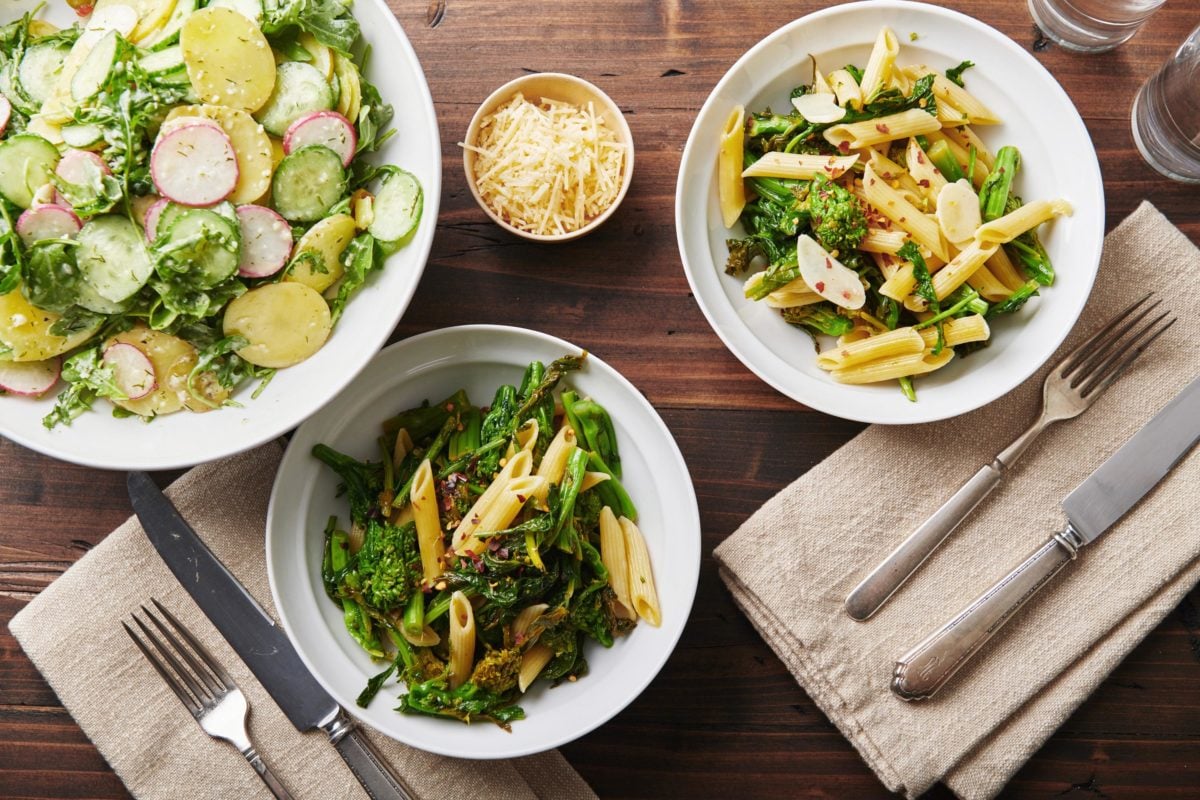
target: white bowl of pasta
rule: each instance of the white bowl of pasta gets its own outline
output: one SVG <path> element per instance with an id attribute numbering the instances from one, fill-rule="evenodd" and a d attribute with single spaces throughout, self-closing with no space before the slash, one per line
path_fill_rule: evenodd
<path id="1" fill-rule="evenodd" d="M 373 659 L 364 648 L 361 628 L 347 629 L 346 595 L 374 615 L 382 603 L 366 576 L 373 528 L 361 544 L 346 547 L 355 557 L 347 566 L 327 561 L 352 523 L 348 497 L 338 495 L 339 475 L 329 468 L 329 450 L 319 461 L 313 448 L 322 444 L 355 460 L 380 462 L 381 422 L 428 400 L 433 414 L 470 413 L 472 404 L 483 416 L 483 424 L 448 425 L 458 436 L 477 429 L 490 442 L 492 412 L 503 404 L 495 393 L 504 383 L 520 388 L 527 365 L 581 354 L 579 347 L 547 335 L 517 328 L 481 325 L 446 329 L 417 336 L 386 348 L 347 389 L 297 430 L 279 468 L 268 511 L 266 553 L 273 598 L 281 620 L 307 667 L 344 708 L 377 730 L 414 747 L 450 756 L 485 759 L 516 757 L 550 749 L 585 734 L 619 712 L 649 684 L 670 655 L 684 627 L 697 587 L 700 556 L 700 527 L 696 500 L 686 465 L 666 426 L 642 395 L 612 368 L 592 355 L 559 381 L 546 408 L 556 432 L 550 444 L 534 449 L 525 424 L 500 437 L 515 444 L 491 469 L 461 455 L 478 451 L 452 437 L 443 449 L 428 427 L 422 432 L 387 431 L 386 443 L 412 439 L 410 452 L 433 462 L 437 513 L 430 538 L 422 519 L 429 507 L 424 466 L 415 470 L 412 490 L 396 492 L 414 503 L 395 502 L 391 530 L 421 548 L 419 569 L 413 550 L 412 595 L 390 615 L 398 625 L 389 632 L 374 618 L 373 629 L 386 654 Z M 551 621 L 558 606 L 569 608 L 600 579 L 587 560 L 603 558 L 610 575 L 638 574 L 633 556 L 619 574 L 600 519 L 585 523 L 592 477 L 580 483 L 569 524 L 596 548 L 579 562 L 576 592 L 564 594 L 523 583 L 516 603 L 499 597 L 509 588 L 498 571 L 493 579 L 494 559 L 522 559 L 521 580 L 556 572 L 568 556 L 540 533 L 541 555 L 531 559 L 522 538 L 498 539 L 471 556 L 471 528 L 465 540 L 457 534 L 467 526 L 497 527 L 539 524 L 537 481 L 559 481 L 544 497 L 549 515 L 563 512 L 574 460 L 592 445 L 581 434 L 557 479 L 547 465 L 568 438 L 566 409 L 586 397 L 606 409 L 619 450 L 619 472 L 652 566 L 646 579 L 656 590 L 660 625 L 646 606 L 636 625 L 605 647 L 589 638 L 579 650 L 588 665 L 576 661 L 555 680 L 534 679 L 542 666 L 527 667 L 542 640 L 530 641 L 527 609 L 545 602 Z M 473 656 L 464 690 L 486 685 L 474 670 L 491 652 L 520 648 L 522 683 L 499 692 L 507 698 L 472 714 L 472 724 L 396 709 L 427 710 L 453 678 L 464 652 Z M 426 651 L 419 624 L 410 649 L 424 665 L 424 689 L 391 676 L 366 707 L 355 704 L 368 681 L 399 656 L 400 613 L 411 614 L 418 593 L 424 623 L 441 641 Z M 485 473 L 523 508 L 520 517 L 500 519 L 486 509 Z M 454 487 L 478 483 L 455 526 L 447 522 Z M 459 645 L 458 616 L 474 604 L 471 650 Z M 435 560 L 436 572 L 424 558 L 440 530 L 452 556 Z M 409 464 L 384 478 L 400 483 Z M 480 579 L 496 585 L 472 589 L 476 568 Z M 335 602 L 327 591 L 331 574 L 333 591 L 343 598 Z M 331 515 L 339 518 L 336 529 L 325 530 Z M 524 715 L 511 716 L 510 704 L 519 706 Z M 466 398 L 446 403 L 461 389 Z M 487 720 L 495 715 L 509 730 Z"/>
<path id="2" fill-rule="evenodd" d="M 716 333 L 746 366 L 781 392 L 814 409 L 849 419 L 886 424 L 927 423 L 964 413 L 996 400 L 1026 379 L 1050 357 L 1074 324 L 1090 292 L 1100 257 L 1104 228 L 1103 187 L 1095 152 L 1085 126 L 1065 92 L 1040 64 L 1007 36 L 968 16 L 932 5 L 890 0 L 875 0 L 825 9 L 783 26 L 747 52 L 717 84 L 696 119 L 682 159 L 675 200 L 679 250 L 693 293 Z"/>

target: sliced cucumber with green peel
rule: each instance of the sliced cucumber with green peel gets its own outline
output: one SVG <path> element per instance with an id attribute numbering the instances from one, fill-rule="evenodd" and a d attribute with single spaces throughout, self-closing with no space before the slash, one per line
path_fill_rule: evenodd
<path id="1" fill-rule="evenodd" d="M 68 146 L 78 149 L 89 149 L 103 141 L 103 131 L 99 126 L 91 124 L 70 124 L 63 127 L 61 132 L 64 141 Z"/>
<path id="2" fill-rule="evenodd" d="M 76 260 L 84 280 L 105 300 L 118 304 L 131 297 L 146 283 L 152 272 L 152 263 L 145 247 L 142 231 L 125 217 L 112 214 L 97 217 L 88 222 L 77 236 Z"/>
<path id="3" fill-rule="evenodd" d="M 169 203 L 162 210 L 155 223 L 157 233 L 166 233 L 171 231 L 174 223 L 193 208 L 175 203 Z M 236 227 L 238 223 L 236 208 L 230 203 L 225 201 L 204 210 L 212 212 L 225 219 Z"/>
<path id="4" fill-rule="evenodd" d="M 315 67 L 303 62 L 282 62 L 277 68 L 275 87 L 266 105 L 256 113 L 255 117 L 269 133 L 282 137 L 293 122 L 301 117 L 314 112 L 332 109 L 334 101 L 332 91 L 325 75 Z"/>
<path id="5" fill-rule="evenodd" d="M 142 54 L 138 59 L 138 63 L 145 72 L 152 77 L 159 77 L 174 73 L 181 70 L 186 71 L 181 45 L 173 45 L 161 50 Z"/>
<path id="6" fill-rule="evenodd" d="M 176 4 L 170 17 L 163 27 L 146 39 L 142 40 L 139 44 L 144 50 L 159 50 L 178 43 L 180 31 L 189 16 L 197 10 L 198 0 L 177 0 Z"/>
<path id="7" fill-rule="evenodd" d="M 29 208 L 32 204 L 34 193 L 51 181 L 60 157 L 57 148 L 47 140 L 34 134 L 25 133 L 14 136 L 0 144 L 0 194 L 7 200 L 23 209 Z"/>
<path id="8" fill-rule="evenodd" d="M 77 289 L 76 304 L 87 310 L 103 315 L 119 314 L 124 312 L 129 308 L 130 302 L 115 303 L 103 298 L 86 280 L 78 282 Z"/>
<path id="9" fill-rule="evenodd" d="M 39 107 L 52 95 L 61 75 L 62 67 L 72 47 L 64 43 L 48 43 L 36 44 L 27 49 L 19 65 L 18 74 L 21 86 L 28 98 Z"/>
<path id="10" fill-rule="evenodd" d="M 0 94 L 4 95 L 16 109 L 27 116 L 31 116 L 40 110 L 40 106 L 33 102 L 21 89 L 17 75 L 18 66 L 14 62 L 9 62 L 0 67 Z"/>
<path id="11" fill-rule="evenodd" d="M 410 172 L 394 167 L 386 175 L 373 203 L 373 220 L 367 230 L 383 244 L 395 244 L 412 234 L 419 222 L 423 209 L 423 191 L 420 183 Z"/>
<path id="12" fill-rule="evenodd" d="M 237 224 L 208 209 L 185 209 L 183 213 L 171 222 L 166 234 L 167 242 L 164 249 L 176 247 L 187 254 L 186 270 L 180 273 L 187 284 L 207 289 L 215 286 L 237 272 L 240 258 L 239 230 Z M 159 223 L 160 231 L 166 223 L 165 212 Z"/>
<path id="13" fill-rule="evenodd" d="M 71 81 L 71 95 L 75 102 L 81 103 L 97 95 L 102 89 L 119 61 L 121 46 L 120 34 L 114 30 L 104 34 L 84 59 Z"/>
<path id="14" fill-rule="evenodd" d="M 312 145 L 295 151 L 283 159 L 277 167 L 272 180 L 272 196 L 276 211 L 290 222 L 315 222 L 325 217 L 330 209 L 345 195 L 347 187 L 346 176 L 340 156 L 328 148 L 321 145 Z"/>

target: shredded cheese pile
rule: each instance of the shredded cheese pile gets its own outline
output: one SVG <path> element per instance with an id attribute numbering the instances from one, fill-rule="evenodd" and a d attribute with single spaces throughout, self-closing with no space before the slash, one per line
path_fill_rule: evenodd
<path id="1" fill-rule="evenodd" d="M 581 228 L 612 205 L 620 191 L 626 147 L 589 102 L 584 109 L 573 104 L 541 98 L 540 105 L 530 102 L 519 92 L 509 102 L 482 120 L 476 145 L 462 144 L 477 154 L 474 179 L 482 200 L 502 219 L 521 230 L 540 235 L 564 234 Z"/>

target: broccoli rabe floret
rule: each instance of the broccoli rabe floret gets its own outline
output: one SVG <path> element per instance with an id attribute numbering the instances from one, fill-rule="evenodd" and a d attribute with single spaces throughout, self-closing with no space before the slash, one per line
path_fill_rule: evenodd
<path id="1" fill-rule="evenodd" d="M 367 524 L 362 548 L 357 554 L 354 569 L 358 577 L 363 598 L 369 605 L 381 611 L 389 611 L 405 605 L 422 578 L 420 554 L 415 529 L 412 522 L 400 528 L 372 518 Z"/>
<path id="2" fill-rule="evenodd" d="M 492 693 L 502 694 L 514 688 L 517 684 L 522 658 L 521 648 L 514 647 L 505 649 L 493 649 L 477 662 L 471 676 L 470 681 Z"/>
<path id="3" fill-rule="evenodd" d="M 807 329 L 811 333 L 832 336 L 840 336 L 850 332 L 853 327 L 853 320 L 840 314 L 831 303 L 818 303 L 805 306 L 782 309 L 782 315 L 787 322 L 793 325 Z"/>
<path id="4" fill-rule="evenodd" d="M 867 233 L 866 215 L 859 201 L 850 191 L 819 174 L 813 179 L 808 197 L 808 208 L 811 215 L 811 224 L 814 237 L 827 251 L 843 253 L 856 249 Z"/>

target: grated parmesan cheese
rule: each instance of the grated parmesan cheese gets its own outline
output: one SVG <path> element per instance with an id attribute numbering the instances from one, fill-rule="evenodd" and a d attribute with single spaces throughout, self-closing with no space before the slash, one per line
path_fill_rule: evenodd
<path id="1" fill-rule="evenodd" d="M 579 229 L 609 208 L 620 193 L 626 147 L 589 102 L 585 108 L 544 98 L 536 105 L 517 92 L 509 102 L 482 120 L 476 145 L 460 145 L 476 153 L 474 181 L 483 201 L 502 219 L 521 230 L 540 235 L 565 234 Z"/>

